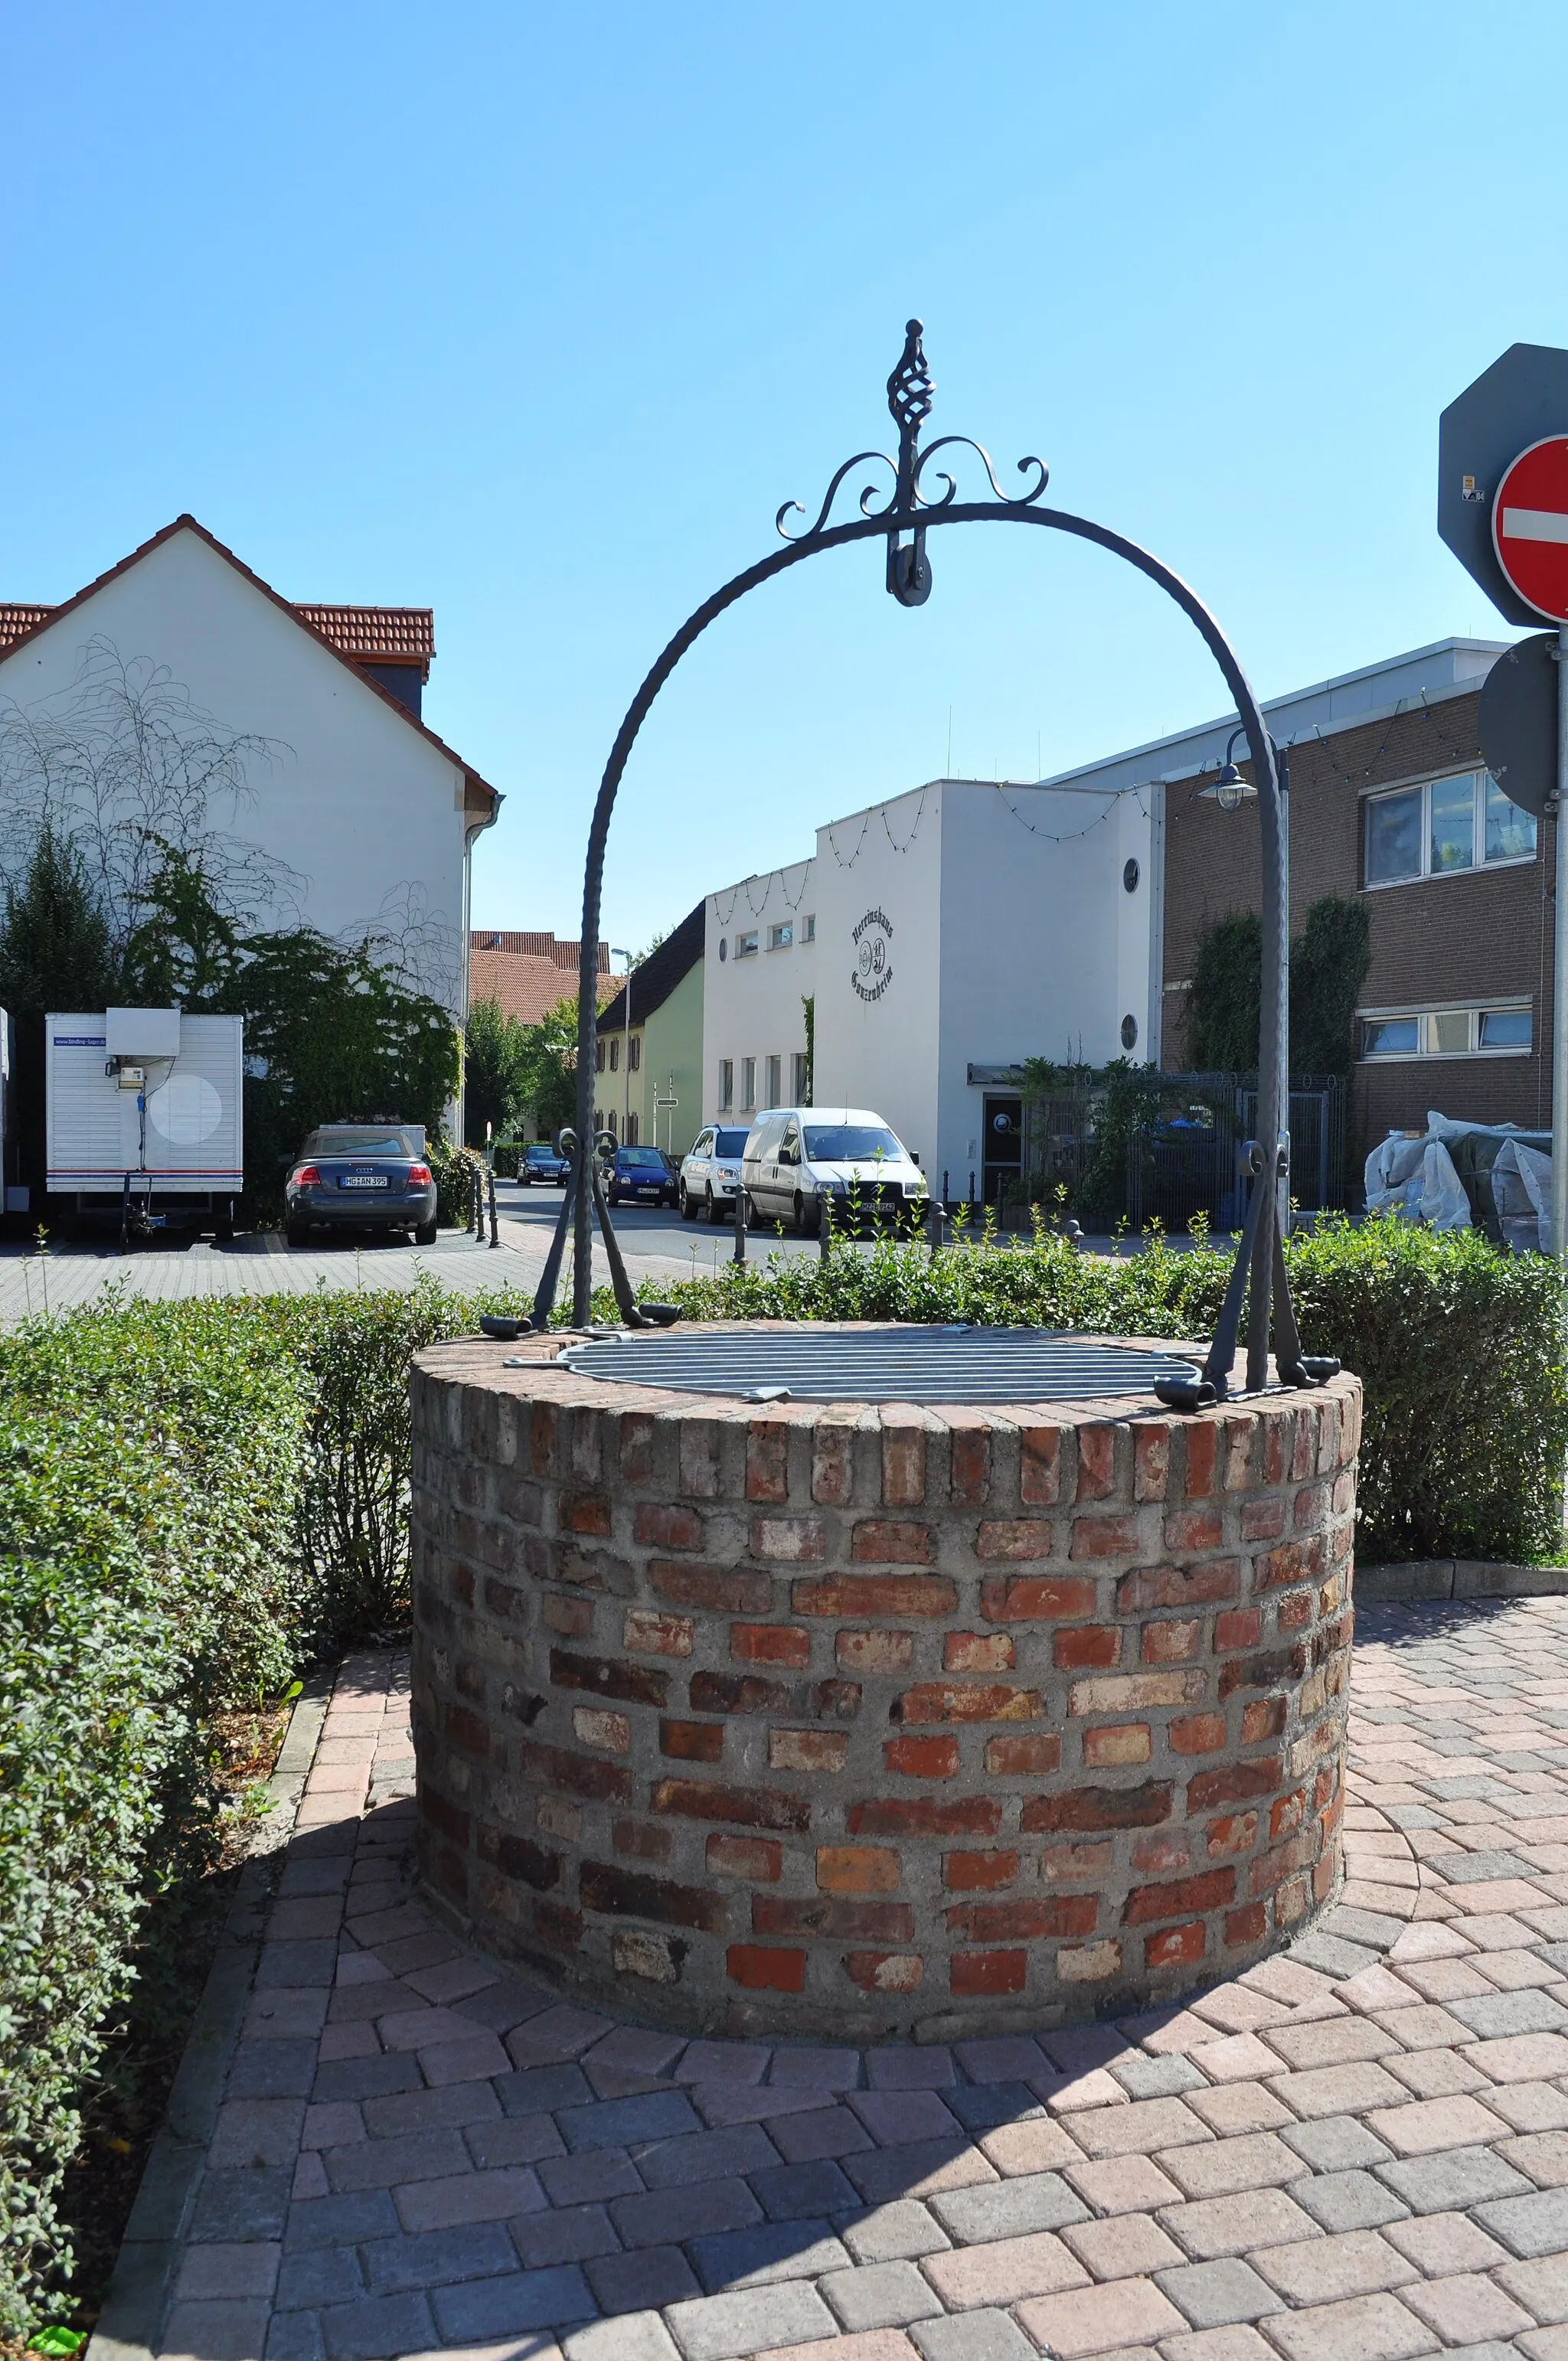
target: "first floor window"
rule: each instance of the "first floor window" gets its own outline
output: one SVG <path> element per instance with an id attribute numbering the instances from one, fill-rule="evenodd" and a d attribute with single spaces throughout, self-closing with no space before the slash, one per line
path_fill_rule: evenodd
<path id="1" fill-rule="evenodd" d="M 758 950 L 759 933 L 754 929 L 736 935 L 735 940 L 735 955 L 737 959 L 755 955 Z"/>
<path id="2" fill-rule="evenodd" d="M 1510 802 L 1489 772 L 1470 771 L 1365 798 L 1364 827 L 1364 878 L 1369 888 L 1533 858 L 1537 847 L 1535 818 Z"/>
<path id="3" fill-rule="evenodd" d="M 772 925 L 769 930 L 769 949 L 773 950 L 791 947 L 794 940 L 794 930 L 793 920 Z"/>
<path id="4" fill-rule="evenodd" d="M 766 1059 L 766 1102 L 769 1106 L 775 1106 L 779 1104 L 781 1095 L 781 1059 L 775 1054 Z"/>
<path id="5" fill-rule="evenodd" d="M 792 1102 L 796 1104 L 807 1104 L 808 1071 L 806 1052 L 796 1052 L 792 1054 Z"/>
<path id="6" fill-rule="evenodd" d="M 600 1038 L 596 1041 L 596 1071 L 602 1073 L 606 1068 L 606 1042 Z"/>
<path id="7" fill-rule="evenodd" d="M 743 1111 L 751 1111 L 755 1109 L 755 1082 L 756 1062 L 754 1058 L 748 1057 L 741 1060 L 741 1084 L 742 1088 L 741 1107 Z"/>
<path id="8" fill-rule="evenodd" d="M 627 1114 L 625 1125 L 625 1144 L 629 1146 L 636 1146 L 639 1140 L 639 1121 L 637 1114 L 633 1111 Z"/>
<path id="9" fill-rule="evenodd" d="M 1512 1005 L 1431 1009 L 1361 1016 L 1361 1057 L 1365 1060 L 1402 1059 L 1527 1053 L 1533 1046 L 1532 1011 L 1529 1005 L 1517 1003 Z"/>
<path id="10" fill-rule="evenodd" d="M 730 1110 L 733 1104 L 734 1069 L 732 1060 L 726 1059 L 719 1061 L 718 1104 L 722 1110 Z"/>
<path id="11" fill-rule="evenodd" d="M 816 914 L 808 914 L 802 918 L 800 939 L 804 942 L 814 942 L 816 939 Z"/>
<path id="12" fill-rule="evenodd" d="M 630 1041 L 628 1059 L 629 1071 L 640 1071 L 641 1061 L 642 1038 L 634 1034 Z"/>
<path id="13" fill-rule="evenodd" d="M 619 1037 L 611 1038 L 609 1047 L 609 1058 L 610 1071 L 619 1071 L 620 1043 Z"/>

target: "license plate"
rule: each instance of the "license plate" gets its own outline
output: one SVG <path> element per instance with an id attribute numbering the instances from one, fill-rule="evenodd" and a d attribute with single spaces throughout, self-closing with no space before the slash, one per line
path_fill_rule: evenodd
<path id="1" fill-rule="evenodd" d="M 640 1196 L 657 1198 L 661 1192 L 657 1187 L 644 1187 L 636 1191 Z"/>
<path id="2" fill-rule="evenodd" d="M 385 1191 L 390 1189 L 389 1176 L 343 1176 L 338 1183 L 341 1188 L 377 1191 Z"/>

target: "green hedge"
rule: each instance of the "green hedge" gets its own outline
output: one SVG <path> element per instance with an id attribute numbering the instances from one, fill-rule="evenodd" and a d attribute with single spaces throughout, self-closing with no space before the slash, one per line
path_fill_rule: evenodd
<path id="1" fill-rule="evenodd" d="M 362 1292 L 153 1305 L 116 1301 L 0 1336 L 0 2337 L 25 2329 L 70 2265 L 53 2200 L 77 2136 L 76 2095 L 130 1978 L 144 1898 L 211 1847 L 217 1801 L 207 1780 L 204 1727 L 214 1711 L 279 1690 L 315 1654 L 407 1615 L 408 1362 L 422 1345 L 472 1330 L 480 1309 L 526 1310 L 518 1290 L 459 1298 L 428 1278 L 410 1294 Z M 1287 1249 L 1308 1350 L 1337 1352 L 1366 1386 L 1357 1551 L 1367 1562 L 1439 1554 L 1522 1559 L 1560 1555 L 1568 1408 L 1563 1273 L 1541 1257 L 1505 1258 L 1476 1234 L 1442 1235 L 1387 1221 L 1322 1226 Z M 1201 1339 L 1211 1331 L 1229 1271 L 1229 1249 L 1151 1241 L 1127 1259 L 1083 1256 L 1043 1228 L 1029 1242 L 967 1235 L 934 1260 L 919 1243 L 771 1263 L 759 1238 L 750 1265 L 658 1289 L 694 1319 L 771 1316 L 993 1322 Z"/>

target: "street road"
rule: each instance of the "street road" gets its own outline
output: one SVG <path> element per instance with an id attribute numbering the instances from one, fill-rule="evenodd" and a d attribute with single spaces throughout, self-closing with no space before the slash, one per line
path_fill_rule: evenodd
<path id="1" fill-rule="evenodd" d="M 621 1205 L 612 1213 L 617 1235 L 627 1256 L 661 1257 L 710 1276 L 719 1265 L 733 1260 L 734 1233 L 731 1224 L 710 1227 L 705 1222 L 684 1223 L 676 1209 Z M 560 1211 L 562 1190 L 497 1180 L 498 1211 L 503 1226 L 522 1234 L 543 1257 Z M 752 1230 L 747 1237 L 748 1259 L 763 1260 L 775 1252 L 789 1260 L 818 1255 L 817 1239 Z"/>

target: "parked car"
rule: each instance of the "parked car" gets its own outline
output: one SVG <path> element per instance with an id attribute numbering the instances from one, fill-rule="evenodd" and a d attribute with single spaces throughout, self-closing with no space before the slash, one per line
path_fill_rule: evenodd
<path id="1" fill-rule="evenodd" d="M 530 1186 L 537 1182 L 543 1185 L 564 1185 L 569 1174 L 569 1165 L 549 1140 L 527 1144 L 519 1161 L 517 1176 L 520 1186 Z"/>
<path id="2" fill-rule="evenodd" d="M 662 1152 L 651 1147 L 621 1146 L 605 1161 L 604 1175 L 607 1202 L 613 1208 L 625 1199 L 634 1202 L 675 1203 L 676 1181 Z"/>
<path id="3" fill-rule="evenodd" d="M 748 1218 L 765 1225 L 785 1221 L 803 1233 L 818 1228 L 824 1201 L 831 1201 L 834 1224 L 850 1227 L 885 1219 L 907 1226 L 925 1217 L 927 1182 L 917 1163 L 880 1115 L 864 1109 L 815 1107 L 769 1110 L 759 1114 L 746 1140 L 740 1174 L 748 1202 Z"/>
<path id="4" fill-rule="evenodd" d="M 701 1131 L 679 1168 L 678 1200 L 682 1219 L 706 1218 L 709 1223 L 730 1218 L 747 1135 L 746 1126 L 711 1126 Z"/>
<path id="5" fill-rule="evenodd" d="M 437 1193 L 433 1174 L 425 1156 L 422 1127 L 393 1124 L 327 1125 L 309 1133 L 285 1185 L 286 1235 L 289 1245 L 303 1245 L 312 1227 L 369 1227 L 410 1230 L 418 1245 L 433 1245 L 437 1235 Z"/>

